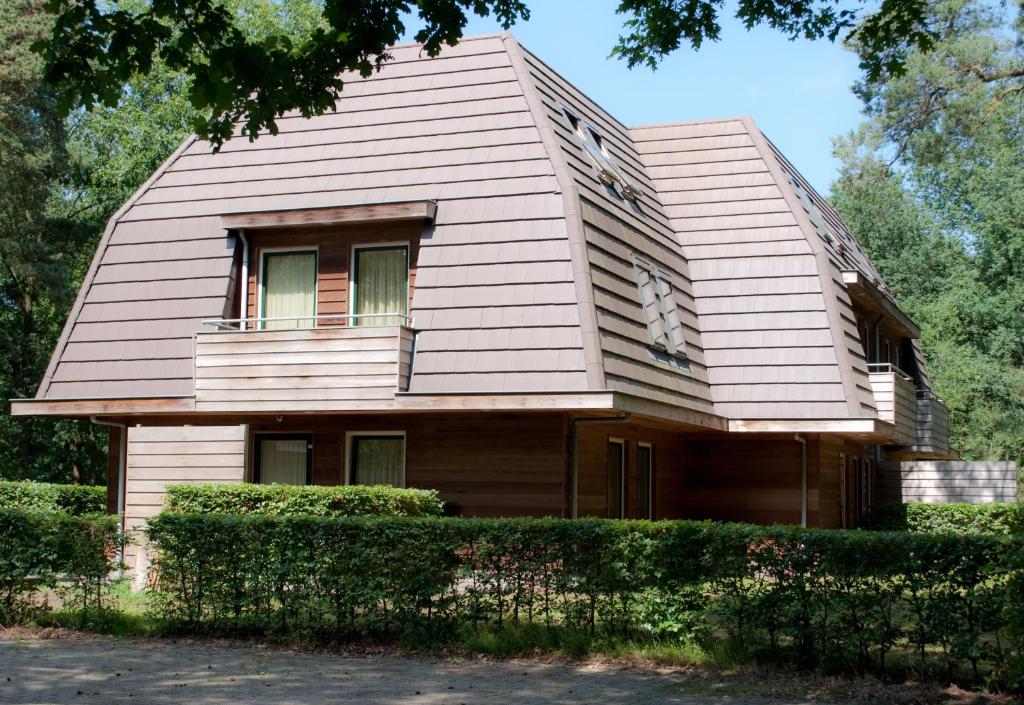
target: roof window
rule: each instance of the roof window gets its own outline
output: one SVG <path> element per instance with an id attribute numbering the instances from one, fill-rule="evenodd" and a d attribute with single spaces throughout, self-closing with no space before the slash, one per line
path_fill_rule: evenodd
<path id="1" fill-rule="evenodd" d="M 606 147 L 603 137 L 597 129 L 588 124 L 584 124 L 576 114 L 567 108 L 562 109 L 581 144 L 597 170 L 600 181 L 609 188 L 617 191 L 625 198 L 635 202 L 639 200 L 640 192 L 625 175 L 622 169 Z"/>
<path id="2" fill-rule="evenodd" d="M 686 356 L 686 349 L 684 331 L 679 314 L 671 280 L 665 272 L 656 268 L 646 261 L 634 256 L 633 261 L 635 275 L 646 324 L 654 346 L 667 352 L 672 355 Z"/>

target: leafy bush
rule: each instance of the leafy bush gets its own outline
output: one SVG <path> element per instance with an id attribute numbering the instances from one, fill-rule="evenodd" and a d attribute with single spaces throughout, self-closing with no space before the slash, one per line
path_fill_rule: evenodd
<path id="1" fill-rule="evenodd" d="M 945 504 L 913 503 L 905 504 L 887 503 L 876 506 L 872 511 L 871 527 L 878 530 L 955 533 L 987 533 L 1003 535 L 1024 534 L 1024 505 L 1013 503 L 998 503 L 976 504 L 953 503 Z"/>
<path id="2" fill-rule="evenodd" d="M 0 508 L 7 508 L 27 510 L 43 510 L 63 512 L 73 515 L 84 515 L 94 513 L 102 513 L 106 511 L 106 488 L 98 486 L 55 484 L 26 481 L 20 482 L 0 481 Z"/>
<path id="3" fill-rule="evenodd" d="M 837 670 L 887 670 L 898 655 L 903 666 L 972 682 L 987 677 L 1010 684 L 1022 642 L 1024 542 L 1016 538 L 872 532 L 843 532 L 691 522 L 629 522 L 598 520 L 231 516 L 163 514 L 151 521 L 149 532 L 157 551 L 158 589 L 154 599 L 161 615 L 179 628 L 221 634 L 285 634 L 316 638 L 423 636 L 435 639 L 461 633 L 524 627 L 641 638 L 699 641 L 707 648 L 740 648 L 755 658 L 785 660 Z"/>
<path id="4" fill-rule="evenodd" d="M 165 509 L 171 512 L 207 514 L 309 515 L 322 516 L 440 516 L 443 510 L 443 502 L 434 490 L 406 489 L 387 486 L 297 486 L 278 484 L 245 484 L 170 485 L 166 488 Z"/>
<path id="5" fill-rule="evenodd" d="M 45 607 L 45 595 L 40 592 L 41 588 L 57 589 L 85 612 L 101 607 L 107 581 L 115 568 L 113 557 L 122 542 L 117 517 L 105 515 L 77 516 L 65 513 L 36 510 L 0 509 L 0 623 L 9 624 L 22 620 Z"/>

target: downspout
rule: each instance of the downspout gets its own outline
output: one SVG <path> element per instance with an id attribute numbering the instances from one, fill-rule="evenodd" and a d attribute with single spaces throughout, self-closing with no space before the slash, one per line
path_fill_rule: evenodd
<path id="1" fill-rule="evenodd" d="M 118 471 L 117 504 L 116 511 L 120 519 L 121 531 L 125 529 L 124 521 L 126 486 L 127 428 L 127 424 L 102 420 L 95 416 L 91 416 L 90 420 L 93 424 L 121 429 L 120 430 L 118 453 Z M 123 547 L 118 547 L 116 555 L 116 562 L 118 566 L 117 575 L 119 579 L 124 575 L 121 567 L 123 560 Z"/>
<path id="2" fill-rule="evenodd" d="M 590 417 L 576 418 L 571 421 L 569 433 L 569 447 L 568 470 L 571 479 L 570 484 L 570 518 L 577 518 L 578 482 L 578 452 L 577 443 L 578 439 L 577 424 L 588 423 L 614 424 L 630 422 L 631 417 L 630 412 L 624 412 L 620 415 L 613 417 L 600 417 L 594 418 Z"/>
<path id="3" fill-rule="evenodd" d="M 242 245 L 241 278 L 240 315 L 240 323 L 239 328 L 243 331 L 247 329 L 248 307 L 249 252 L 249 248 L 246 236 L 245 231 L 240 229 L 238 235 Z"/>
<path id="4" fill-rule="evenodd" d="M 794 434 L 794 440 L 801 445 L 801 489 L 800 512 L 800 525 L 805 528 L 807 527 L 808 507 L 808 489 L 807 466 L 807 450 L 806 439 L 799 434 Z"/>

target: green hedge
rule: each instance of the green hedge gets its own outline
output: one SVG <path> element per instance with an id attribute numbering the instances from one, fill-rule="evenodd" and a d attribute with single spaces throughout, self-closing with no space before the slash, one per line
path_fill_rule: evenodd
<path id="1" fill-rule="evenodd" d="M 106 509 L 106 487 L 32 482 L 0 481 L 0 508 L 59 511 L 74 515 L 84 515 L 94 513 L 104 513 Z"/>
<path id="2" fill-rule="evenodd" d="M 117 517 L 106 515 L 74 516 L 68 513 L 0 508 L 0 623 L 9 624 L 24 620 L 48 606 L 43 588 L 56 589 L 67 599 L 85 611 L 102 606 L 107 581 L 115 569 L 114 557 L 122 542 Z"/>
<path id="3" fill-rule="evenodd" d="M 171 512 L 205 514 L 309 515 L 322 516 L 405 516 L 409 517 L 440 516 L 443 511 L 443 502 L 434 490 L 406 489 L 387 486 L 296 486 L 277 484 L 266 485 L 245 483 L 238 484 L 172 485 L 166 488 L 165 509 Z"/>
<path id="4" fill-rule="evenodd" d="M 1020 540 L 981 535 L 954 536 L 881 532 L 841 532 L 687 522 L 625 522 L 598 520 L 526 520 L 280 517 L 161 514 L 150 523 L 149 534 L 158 551 L 156 604 L 161 615 L 183 629 L 218 634 L 293 634 L 328 639 L 426 634 L 435 639 L 466 629 L 495 629 L 519 624 L 648 638 L 694 640 L 708 648 L 727 646 L 750 655 L 844 670 L 887 670 L 897 660 L 903 667 L 973 682 L 986 678 L 1013 685 L 1021 646 L 1024 551 Z"/>
<path id="5" fill-rule="evenodd" d="M 954 533 L 987 533 L 1003 535 L 1024 534 L 1024 505 L 1013 503 L 968 504 L 958 503 L 941 504 L 913 503 L 905 504 L 887 503 L 876 506 L 872 511 L 870 527 L 879 530 Z"/>

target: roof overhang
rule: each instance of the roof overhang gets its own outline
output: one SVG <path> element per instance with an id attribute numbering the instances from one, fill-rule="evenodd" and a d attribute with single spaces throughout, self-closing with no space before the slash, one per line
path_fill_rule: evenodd
<path id="1" fill-rule="evenodd" d="M 837 419 L 729 419 L 729 431 L 735 433 L 796 433 L 841 435 L 872 442 L 886 442 L 894 436 L 895 425 L 875 418 L 843 418 Z"/>
<path id="2" fill-rule="evenodd" d="M 909 338 L 920 338 L 921 333 L 919 327 L 883 292 L 873 283 L 868 281 L 861 272 L 854 270 L 844 270 L 842 274 L 844 283 L 854 303 L 863 309 L 885 315 L 888 323 L 903 336 Z"/>
<path id="3" fill-rule="evenodd" d="M 437 206 L 436 201 L 422 200 L 420 201 L 394 202 L 322 208 L 261 211 L 225 214 L 221 215 L 221 224 L 224 229 L 233 230 L 253 230 L 273 228 L 304 226 L 326 226 L 349 223 L 410 221 L 434 220 Z"/>

